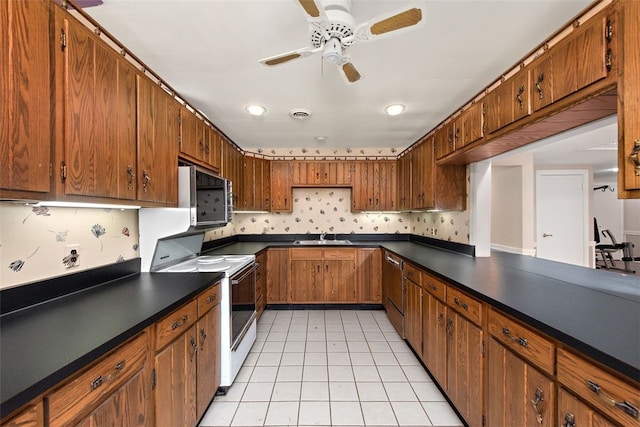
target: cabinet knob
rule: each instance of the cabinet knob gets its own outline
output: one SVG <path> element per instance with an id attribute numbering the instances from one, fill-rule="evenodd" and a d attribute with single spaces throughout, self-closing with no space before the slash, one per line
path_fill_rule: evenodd
<path id="1" fill-rule="evenodd" d="M 536 89 L 538 92 L 540 100 L 544 98 L 544 93 L 542 88 L 540 84 L 541 84 L 544 79 L 544 73 L 540 73 L 535 84 Z"/>

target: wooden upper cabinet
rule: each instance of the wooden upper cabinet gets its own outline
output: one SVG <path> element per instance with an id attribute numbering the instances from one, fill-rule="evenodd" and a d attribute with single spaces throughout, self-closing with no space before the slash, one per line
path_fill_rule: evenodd
<path id="1" fill-rule="evenodd" d="M 483 102 L 476 102 L 463 112 L 456 121 L 457 124 L 455 132 L 456 137 L 455 142 L 455 150 L 459 149 L 480 139 L 484 136 L 483 121 Z"/>
<path id="2" fill-rule="evenodd" d="M 451 121 L 445 125 L 434 134 L 435 144 L 435 150 L 436 158 L 439 159 L 453 153 L 457 147 L 456 144 L 456 140 L 459 136 L 460 132 L 458 127 L 459 123 L 456 121 Z"/>
<path id="3" fill-rule="evenodd" d="M 352 163 L 345 161 L 299 161 L 297 162 L 292 162 L 291 168 L 292 178 L 292 184 L 295 186 L 351 186 L 351 177 Z"/>
<path id="4" fill-rule="evenodd" d="M 634 1 L 620 1 L 619 5 L 620 9 L 620 28 L 618 39 L 618 45 L 621 51 L 621 58 L 619 62 L 618 99 L 618 163 L 619 167 L 618 180 L 618 194 L 620 198 L 640 198 L 640 45 L 640 41 L 637 36 L 640 31 L 640 2 Z"/>
<path id="5" fill-rule="evenodd" d="M 181 154 L 185 154 L 198 159 L 200 152 L 198 145 L 198 131 L 197 126 L 198 118 L 189 110 L 186 107 L 182 106 L 180 110 L 180 150 Z"/>
<path id="6" fill-rule="evenodd" d="M 412 159 L 414 151 L 411 151 L 398 159 L 397 170 L 398 177 L 397 182 L 398 187 L 397 194 L 397 206 L 399 210 L 406 210 L 411 208 L 412 198 L 412 171 L 413 167 L 412 163 Z"/>
<path id="7" fill-rule="evenodd" d="M 137 78 L 138 92 L 138 200 L 150 202 L 160 205 L 175 206 L 177 202 L 177 160 L 179 140 L 179 121 L 180 117 L 179 104 L 156 84 L 139 74 Z"/>
<path id="8" fill-rule="evenodd" d="M 605 13 L 602 13 L 576 28 L 574 32 L 547 51 L 531 64 L 530 82 L 532 90 L 533 111 L 537 111 L 602 79 L 607 78 L 609 71 L 612 66 L 607 38 L 608 31 L 607 27 L 608 19 Z"/>
<path id="9" fill-rule="evenodd" d="M 271 208 L 270 210 L 274 212 L 292 212 L 292 181 L 290 163 L 287 161 L 271 161 L 270 168 L 271 168 L 270 175 Z"/>
<path id="10" fill-rule="evenodd" d="M 180 106 L 180 154 L 185 156 L 191 160 L 202 163 L 206 167 L 219 171 L 220 169 L 220 138 L 218 133 L 190 110 L 184 106 Z"/>
<path id="11" fill-rule="evenodd" d="M 212 169 L 219 172 L 221 169 L 221 159 L 222 139 L 221 135 L 214 129 L 210 128 L 207 128 L 209 135 L 209 143 L 210 149 L 209 160 L 209 164 Z"/>
<path id="12" fill-rule="evenodd" d="M 354 161 L 354 176 L 352 190 L 352 211 L 372 211 L 395 210 L 396 206 L 397 176 L 396 178 L 396 161 L 386 161 Z"/>
<path id="13" fill-rule="evenodd" d="M 257 159 L 249 156 L 243 156 L 243 174 L 242 172 L 243 186 L 242 209 L 247 210 L 252 210 L 256 209 L 256 205 L 255 194 L 257 190 L 256 181 L 255 164 Z"/>
<path id="14" fill-rule="evenodd" d="M 136 72 L 131 64 L 82 24 L 77 21 L 61 8 L 56 7 L 56 30 L 65 35 L 66 45 L 56 50 L 58 95 L 64 105 L 63 153 L 62 157 L 64 190 L 65 195 L 135 200 L 137 195 L 136 174 Z"/>
<path id="15" fill-rule="evenodd" d="M 487 133 L 492 133 L 522 118 L 531 114 L 530 99 L 530 81 L 529 77 L 530 69 L 524 67 L 511 77 L 504 81 L 484 98 L 485 116 L 485 125 Z"/>
<path id="16" fill-rule="evenodd" d="M 412 188 L 411 190 L 412 198 L 411 209 L 424 209 L 433 208 L 434 202 L 434 172 L 435 168 L 434 155 L 434 137 L 429 137 L 421 142 L 413 152 L 412 157 L 412 174 L 411 181 Z"/>
<path id="17" fill-rule="evenodd" d="M 3 160 L 3 165 L 0 169 L 0 186 L 2 195 L 6 194 L 5 190 L 31 191 L 45 193 L 51 191 L 51 179 L 50 175 L 52 127 L 51 115 L 50 50 L 52 46 L 49 42 L 49 28 L 50 2 L 46 0 L 25 1 L 19 0 L 3 0 L 0 4 L 0 27 L 9 31 L 3 35 L 3 42 L 0 48 L 0 67 L 2 74 L 0 81 L 0 154 Z"/>

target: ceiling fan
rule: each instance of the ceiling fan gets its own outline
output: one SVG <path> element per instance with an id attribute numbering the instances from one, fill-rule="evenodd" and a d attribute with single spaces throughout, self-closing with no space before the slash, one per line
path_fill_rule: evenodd
<path id="1" fill-rule="evenodd" d="M 354 44 L 375 39 L 397 31 L 415 26 L 423 20 L 423 7 L 421 3 L 417 3 L 411 7 L 390 13 L 367 22 L 357 24 L 350 12 L 352 0 L 296 0 L 303 10 L 310 25 L 310 46 L 260 60 L 259 62 L 268 66 L 274 66 L 321 52 L 324 60 L 328 63 L 337 65 L 348 83 L 355 83 L 363 77 L 353 64 L 350 57 L 346 53 L 347 48 Z"/>

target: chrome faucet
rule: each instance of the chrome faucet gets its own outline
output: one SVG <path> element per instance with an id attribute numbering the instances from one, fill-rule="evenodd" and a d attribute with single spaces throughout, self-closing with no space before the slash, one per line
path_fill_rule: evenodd
<path id="1" fill-rule="evenodd" d="M 324 241 L 325 239 L 326 233 L 323 231 L 322 231 L 319 238 L 321 240 L 319 241 Z"/>

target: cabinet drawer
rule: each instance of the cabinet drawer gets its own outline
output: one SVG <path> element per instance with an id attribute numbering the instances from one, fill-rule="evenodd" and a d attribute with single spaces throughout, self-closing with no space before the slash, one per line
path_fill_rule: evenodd
<path id="1" fill-rule="evenodd" d="M 443 282 L 428 274 L 424 273 L 422 275 L 422 287 L 428 292 L 434 296 L 442 301 L 446 301 L 446 297 L 447 287 Z"/>
<path id="2" fill-rule="evenodd" d="M 482 314 L 482 303 L 454 288 L 449 287 L 446 297 L 448 305 L 468 319 L 477 324 L 481 324 Z"/>
<path id="3" fill-rule="evenodd" d="M 220 303 L 221 297 L 220 292 L 220 283 L 218 283 L 213 286 L 209 288 L 197 297 L 198 318 L 202 317 L 203 315 L 217 304 Z"/>
<path id="4" fill-rule="evenodd" d="M 640 426 L 640 389 L 637 384 L 626 382 L 614 376 L 593 364 L 563 349 L 559 349 L 557 359 L 557 380 L 593 407 L 625 426 Z"/>
<path id="5" fill-rule="evenodd" d="M 74 420 L 80 415 L 85 416 L 105 397 L 121 387 L 137 372 L 143 369 L 148 353 L 148 338 L 146 332 L 120 347 L 49 395 L 48 400 L 50 426 L 65 425 Z"/>
<path id="6" fill-rule="evenodd" d="M 309 248 L 291 248 L 290 251 L 290 259 L 309 260 L 321 260 L 323 257 L 323 249 Z"/>
<path id="7" fill-rule="evenodd" d="M 155 345 L 156 351 L 159 350 L 179 336 L 190 326 L 196 321 L 198 304 L 196 300 L 194 300 L 182 306 L 156 323 L 156 341 Z"/>
<path id="8" fill-rule="evenodd" d="M 422 283 L 422 275 L 421 271 L 417 268 L 410 264 L 405 262 L 403 266 L 403 275 L 413 282 L 419 285 L 423 284 Z"/>
<path id="9" fill-rule="evenodd" d="M 489 311 L 489 333 L 513 351 L 532 363 L 550 375 L 553 375 L 554 359 L 554 353 L 555 347 L 552 342 L 541 336 L 527 327 L 493 310 Z"/>
<path id="10" fill-rule="evenodd" d="M 329 260 L 355 260 L 355 256 L 356 250 L 354 249 L 347 249 L 333 248 L 331 249 L 324 249 L 324 259 Z"/>

